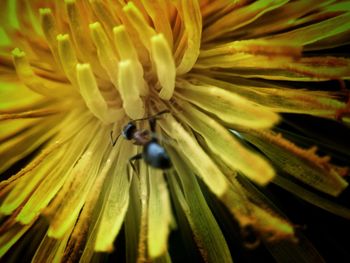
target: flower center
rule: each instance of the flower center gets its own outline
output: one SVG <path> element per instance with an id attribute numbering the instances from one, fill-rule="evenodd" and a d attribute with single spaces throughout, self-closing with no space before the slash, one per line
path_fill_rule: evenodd
<path id="1" fill-rule="evenodd" d="M 13 53 L 17 73 L 23 82 L 33 90 L 45 96 L 56 96 L 61 97 L 65 95 L 64 89 L 73 91 L 81 96 L 89 110 L 98 118 L 106 124 L 115 122 L 127 116 L 132 119 L 142 118 L 147 110 L 147 99 L 151 96 L 156 99 L 169 100 L 174 92 L 177 69 L 175 64 L 181 64 L 181 59 L 176 63 L 173 53 L 173 29 L 181 26 L 181 22 L 171 28 L 172 21 L 171 14 L 161 14 L 160 10 L 153 9 L 154 15 L 163 17 L 162 24 L 156 24 L 150 20 L 151 14 L 144 13 L 133 3 L 129 1 L 127 5 L 116 4 L 107 9 L 101 1 L 91 1 L 84 9 L 82 4 L 69 0 L 66 4 L 66 13 L 58 10 L 53 11 L 49 8 L 40 9 L 41 27 L 51 53 L 56 63 L 57 71 L 63 74 L 74 88 L 69 87 L 56 92 L 40 84 L 40 80 L 33 82 L 35 78 L 35 71 L 31 70 L 30 58 L 22 51 L 17 49 Z M 66 23 L 58 22 L 61 15 L 66 16 Z M 145 8 L 152 10 L 152 4 L 145 3 Z M 177 13 L 175 6 L 170 9 Z M 184 45 L 178 42 L 178 46 Z"/>

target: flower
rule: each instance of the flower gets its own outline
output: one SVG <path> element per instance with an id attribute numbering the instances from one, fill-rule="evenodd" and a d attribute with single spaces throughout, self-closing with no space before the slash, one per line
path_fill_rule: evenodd
<path id="1" fill-rule="evenodd" d="M 345 218 L 350 218 L 350 211 L 308 190 L 305 185 L 332 196 L 338 196 L 346 187 L 346 168 L 332 164 L 328 155 L 320 158 L 315 147 L 309 149 L 298 147 L 296 136 L 283 129 L 284 114 L 305 114 L 349 123 L 349 106 L 346 87 L 335 89 L 320 89 L 311 84 L 335 80 L 342 84 L 350 77 L 350 59 L 328 53 L 333 49 L 349 42 L 350 14 L 347 1 L 210 1 L 206 0 L 148 1 L 69 0 L 64 1 L 1 1 L 1 28 L 0 79 L 1 171 L 11 175 L 0 183 L 1 223 L 0 256 L 15 254 L 21 243 L 32 241 L 32 261 L 89 262 L 101 252 L 112 252 L 117 235 L 124 230 L 127 259 L 138 262 L 169 258 L 168 243 L 169 235 L 175 227 L 188 238 L 184 246 L 196 246 L 203 260 L 210 262 L 232 262 L 230 249 L 208 202 L 209 192 L 231 212 L 231 221 L 237 223 L 247 246 L 255 246 L 260 240 L 270 249 L 272 243 L 282 249 L 286 246 L 284 241 L 297 241 L 294 226 L 255 185 L 264 186 L 271 182 L 313 204 Z M 136 129 L 149 131 L 147 119 L 165 110 L 170 112 L 157 116 L 155 136 L 165 148 L 173 167 L 168 170 L 156 169 L 141 160 L 133 162 L 134 171 L 128 160 L 143 148 L 117 136 L 128 122 L 135 119 Z M 113 148 L 110 139 L 110 131 L 116 143 Z M 307 254 L 299 253 L 300 259 L 307 259 Z M 277 259 L 282 254 L 271 249 Z M 298 252 L 302 249 L 289 243 Z M 38 239 L 30 240 L 36 232 Z"/>

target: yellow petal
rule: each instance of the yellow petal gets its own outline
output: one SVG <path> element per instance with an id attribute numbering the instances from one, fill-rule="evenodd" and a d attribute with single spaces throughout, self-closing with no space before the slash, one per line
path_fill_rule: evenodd
<path id="1" fill-rule="evenodd" d="M 159 122 L 161 126 L 166 132 L 169 136 L 177 141 L 179 149 L 184 155 L 191 165 L 193 169 L 197 172 L 199 177 L 203 179 L 203 180 L 212 192 L 219 197 L 226 191 L 227 185 L 225 177 L 217 166 L 213 161 L 204 151 L 192 136 L 174 119 L 167 116 L 163 118 L 166 119 L 166 125 L 162 124 L 163 120 Z"/>
<path id="2" fill-rule="evenodd" d="M 53 117 L 48 117 L 39 125 L 34 125 L 30 127 L 22 133 L 9 139 L 4 142 L 0 144 L 0 171 L 4 171 L 17 161 L 20 160 L 36 149 L 57 132 L 58 128 L 56 125 L 58 121 L 57 115 Z"/>
<path id="3" fill-rule="evenodd" d="M 177 64 L 177 74 L 180 75 L 184 74 L 191 70 L 197 59 L 200 51 L 201 42 L 202 26 L 202 17 L 200 11 L 200 6 L 198 1 L 194 0 L 180 0 L 178 10 L 183 18 L 184 23 L 185 31 L 181 36 L 182 38 L 180 42 L 181 45 L 176 49 L 180 50 L 184 50 L 181 58 L 176 58 Z"/>
<path id="4" fill-rule="evenodd" d="M 6 198 L 2 204 L 0 209 L 1 213 L 6 214 L 6 215 L 10 214 L 27 199 L 38 185 L 53 169 L 55 165 L 59 162 L 63 155 L 65 151 L 56 151 L 48 156 L 48 157 L 44 164 L 34 169 L 29 173 L 17 180 L 16 185 L 9 194 Z M 24 222 L 27 224 L 33 220 L 29 220 L 29 222 Z"/>
<path id="5" fill-rule="evenodd" d="M 30 221 L 42 211 L 51 201 L 61 188 L 68 176 L 71 168 L 78 161 L 84 150 L 86 145 L 92 140 L 96 131 L 95 123 L 91 122 L 91 116 L 89 116 L 85 119 L 80 113 L 76 114 L 73 114 L 62 123 L 64 128 L 69 125 L 70 128 L 65 130 L 65 131 L 57 141 L 62 143 L 66 140 L 68 140 L 68 147 L 62 147 L 57 150 L 64 153 L 64 157 L 60 159 L 60 166 L 55 165 L 55 168 L 50 171 L 46 176 L 42 178 L 40 184 L 36 186 L 23 206 L 16 219 L 24 224 Z M 39 160 L 37 165 L 40 165 L 40 160 L 46 162 L 44 153 L 47 154 L 54 149 L 61 145 L 57 143 L 45 149 L 45 150 Z M 81 118 L 80 122 L 73 122 L 79 117 Z M 72 141 L 74 141 L 74 147 L 72 147 Z M 87 126 L 85 121 L 90 122 Z M 77 133 L 76 131 L 81 131 Z M 29 177 L 31 177 L 29 172 Z"/>
<path id="6" fill-rule="evenodd" d="M 230 132 L 218 123 L 216 121 L 189 104 L 185 103 L 181 103 L 181 108 L 184 109 L 183 116 L 186 123 L 196 131 L 203 136 L 210 149 L 224 161 L 227 166 L 234 170 L 238 170 L 252 180 L 262 185 L 264 185 L 271 181 L 275 174 L 274 170 L 268 162 L 258 155 L 244 148 L 233 136 Z"/>
<path id="7" fill-rule="evenodd" d="M 215 115 L 222 120 L 228 123 L 236 125 L 240 125 L 255 128 L 267 128 L 271 127 L 277 123 L 279 119 L 278 115 L 267 109 L 236 94 L 220 88 L 218 87 L 207 85 L 195 85 L 185 81 L 181 81 L 178 86 L 183 88 L 178 90 L 181 95 L 181 98 L 188 101 L 205 110 Z"/>
<path id="8" fill-rule="evenodd" d="M 109 252 L 113 250 L 113 243 L 122 226 L 129 202 L 129 190 L 130 184 L 127 177 L 128 169 L 128 159 L 134 154 L 133 148 L 129 143 L 124 141 L 121 145 L 118 143 L 113 150 L 113 152 L 107 161 L 108 169 L 104 169 L 104 174 L 108 175 L 107 182 L 110 187 L 106 193 L 105 201 L 101 213 L 97 226 L 96 239 L 94 246 L 94 250 L 99 251 Z M 114 160 L 119 152 L 119 156 L 116 163 Z"/>
<path id="9" fill-rule="evenodd" d="M 108 137 L 108 135 L 104 129 L 100 129 L 100 132 L 96 134 L 96 137 L 92 142 L 89 148 L 84 153 L 76 165 L 72 167 L 67 178 L 68 178 L 59 193 L 46 210 L 46 214 L 53 217 L 47 234 L 51 237 L 58 238 L 62 237 L 71 226 L 75 223 L 80 211 L 84 204 L 91 188 L 95 182 L 99 166 L 102 160 L 106 147 L 111 145 L 107 139 L 101 144 L 100 140 L 96 138 L 103 137 Z"/>
<path id="10" fill-rule="evenodd" d="M 247 79 L 235 78 L 225 81 L 223 81 L 197 74 L 192 75 L 199 83 L 204 83 L 222 88 L 228 91 L 233 92 L 247 99 L 264 106 L 274 112 L 295 113 L 300 113 L 321 116 L 330 116 L 334 118 L 338 110 L 345 107 L 345 103 L 340 102 L 334 98 L 334 93 L 325 91 L 318 91 L 292 88 L 279 85 L 274 85 L 269 83 L 251 80 Z"/>

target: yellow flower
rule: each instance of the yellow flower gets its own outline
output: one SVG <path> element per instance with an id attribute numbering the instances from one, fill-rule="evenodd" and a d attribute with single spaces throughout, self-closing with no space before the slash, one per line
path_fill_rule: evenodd
<path id="1" fill-rule="evenodd" d="M 335 197 L 344 190 L 346 169 L 331 164 L 328 157 L 318 157 L 315 148 L 303 149 L 283 136 L 284 128 L 274 128 L 282 119 L 280 113 L 303 114 L 349 122 L 346 89 L 318 89 L 310 84 L 334 80 L 342 81 L 350 78 L 350 59 L 338 56 L 323 55 L 319 52 L 350 43 L 350 18 L 349 1 L 260 1 L 158 0 L 112 1 L 108 0 L 22 1 L 7 0 L 0 3 L 1 38 L 0 61 L 0 171 L 4 174 L 0 186 L 1 205 L 0 256 L 15 254 L 21 243 L 31 243 L 32 262 L 89 262 L 101 252 L 112 252 L 117 234 L 125 233 L 126 258 L 131 261 L 169 260 L 168 241 L 171 231 L 177 228 L 195 244 L 204 260 L 210 262 L 232 262 L 230 251 L 222 231 L 207 203 L 207 188 L 231 213 L 233 222 L 237 222 L 248 246 L 261 240 L 268 248 L 272 241 L 297 240 L 293 226 L 253 184 L 263 186 L 271 182 L 315 205 L 346 218 L 350 218 L 350 211 L 296 184 L 296 180 Z M 142 160 L 128 161 L 149 144 L 150 136 L 157 139 L 170 157 L 172 169 L 158 169 Z M 139 137 L 134 136 L 137 146 L 119 135 L 129 121 L 135 124 Z M 156 116 L 156 131 L 150 132 L 149 117 L 164 111 L 170 112 Z M 111 130 L 117 143 L 113 147 L 110 138 Z M 38 239 L 30 240 L 37 233 Z"/>

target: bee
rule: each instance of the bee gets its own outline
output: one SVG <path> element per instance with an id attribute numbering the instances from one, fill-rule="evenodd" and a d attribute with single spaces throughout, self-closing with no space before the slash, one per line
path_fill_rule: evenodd
<path id="1" fill-rule="evenodd" d="M 154 115 L 144 118 L 132 120 L 125 125 L 122 130 L 121 135 L 127 140 L 133 141 L 134 145 L 139 145 L 143 147 L 142 152 L 137 154 L 129 159 L 129 163 L 132 167 L 136 173 L 136 170 L 134 165 L 134 161 L 142 159 L 149 165 L 155 168 L 164 170 L 169 169 L 172 167 L 171 159 L 163 146 L 159 142 L 156 132 L 156 121 L 158 117 L 171 111 L 165 110 Z M 144 120 L 148 120 L 150 129 L 149 130 L 136 128 L 136 122 Z M 120 135 L 113 141 L 113 130 L 110 135 L 111 135 L 112 145 L 114 146 L 118 139 Z"/>

